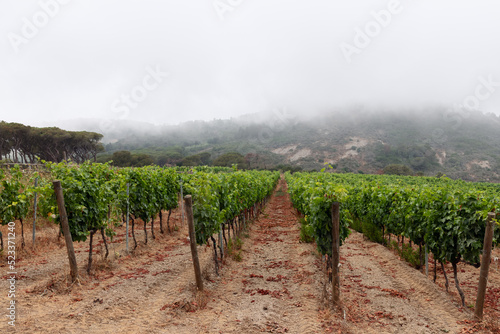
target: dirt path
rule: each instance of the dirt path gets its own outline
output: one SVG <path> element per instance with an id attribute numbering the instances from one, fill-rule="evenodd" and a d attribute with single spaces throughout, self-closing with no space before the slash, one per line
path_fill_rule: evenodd
<path id="1" fill-rule="evenodd" d="M 418 271 L 397 259 L 393 252 L 380 245 L 363 240 L 363 236 L 357 232 L 353 232 L 341 250 L 342 278 L 343 283 L 341 289 L 347 317 L 350 323 L 346 326 L 352 333 L 459 333 L 463 325 L 459 325 L 457 321 L 469 319 L 451 301 L 451 297 L 438 286 L 433 283 Z"/>
<path id="2" fill-rule="evenodd" d="M 108 261 L 100 260 L 97 253 L 93 276 L 86 276 L 84 267 L 88 253 L 88 244 L 77 244 L 76 248 L 82 277 L 81 286 L 69 286 L 67 279 L 69 270 L 64 247 L 55 243 L 46 253 L 40 252 L 25 257 L 18 265 L 21 276 L 17 284 L 17 309 L 18 321 L 15 329 L 8 327 L 5 320 L 0 322 L 0 332 L 39 333 L 298 333 L 493 333 L 470 323 L 471 311 L 459 307 L 457 293 L 446 293 L 441 274 L 437 284 L 403 262 L 391 251 L 380 245 L 364 240 L 363 235 L 353 232 L 341 249 L 341 289 L 344 311 L 334 312 L 328 306 L 331 294 L 321 259 L 316 252 L 314 244 L 300 243 L 298 218 L 290 202 L 285 183 L 281 181 L 276 192 L 259 218 L 252 224 L 240 250 L 236 249 L 226 259 L 219 276 L 215 276 L 211 247 L 199 247 L 201 264 L 204 271 L 206 292 L 196 294 L 192 264 L 186 228 L 180 224 L 178 211 L 172 215 L 173 223 L 180 227 L 178 231 L 163 235 L 156 231 L 157 238 L 144 245 L 142 231 L 137 232 L 139 248 L 130 255 L 124 253 L 123 228 L 119 229 Z M 497 267 L 490 276 L 487 304 L 490 319 L 500 315 L 500 302 L 497 297 L 500 290 L 500 274 Z M 478 272 L 475 268 L 460 264 L 460 271 L 468 301 L 473 300 Z M 1 279 L 0 290 L 7 291 L 6 279 Z M 4 293 L 0 297 L 0 305 L 5 305 L 7 298 Z M 1 265 L 2 273 L 7 269 L 3 259 Z"/>
<path id="3" fill-rule="evenodd" d="M 322 333 L 319 310 L 322 300 L 324 274 L 321 272 L 319 258 L 316 254 L 314 245 L 300 243 L 297 219 L 291 206 L 284 182 L 282 182 L 261 216 L 253 225 L 241 251 L 241 262 L 232 261 L 224 269 L 221 274 L 222 279 L 211 293 L 212 300 L 205 309 L 192 314 L 183 314 L 176 323 L 167 324 L 164 333 L 193 333 L 193 328 L 185 328 L 185 321 L 195 324 L 195 333 Z"/>

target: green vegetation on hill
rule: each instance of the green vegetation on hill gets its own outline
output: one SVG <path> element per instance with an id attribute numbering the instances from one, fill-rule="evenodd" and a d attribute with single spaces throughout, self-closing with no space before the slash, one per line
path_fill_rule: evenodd
<path id="1" fill-rule="evenodd" d="M 99 163 L 113 160 L 116 166 L 141 166 L 154 164 L 162 166 L 230 165 L 237 164 L 242 168 L 257 169 L 270 169 L 285 168 L 289 170 L 318 171 L 327 164 L 332 172 L 367 174 L 402 173 L 394 170 L 394 165 L 399 165 L 408 174 L 430 176 L 444 174 L 452 178 L 473 181 L 500 182 L 500 116 L 478 112 L 451 111 L 436 108 L 427 110 L 371 111 L 356 109 L 311 115 L 306 118 L 289 114 L 275 113 L 271 115 L 255 114 L 228 120 L 200 121 L 187 122 L 176 126 L 158 126 L 137 122 L 118 121 L 109 133 L 99 134 L 99 123 L 87 127 L 98 132 L 72 132 L 54 128 L 36 128 L 14 123 L 0 122 L 0 157 L 21 162 L 32 162 L 38 159 L 60 161 L 66 156 L 77 163 L 96 158 Z M 103 149 L 100 139 L 105 143 L 105 152 L 96 154 Z"/>
<path id="2" fill-rule="evenodd" d="M 477 112 L 469 112 L 466 119 L 463 112 L 451 113 L 445 108 L 424 110 L 380 112 L 360 110 L 326 113 L 305 120 L 292 115 L 266 116 L 257 114 L 229 120 L 199 121 L 189 122 L 176 126 L 151 126 L 155 129 L 146 133 L 130 131 L 124 136 L 105 134 L 105 138 L 113 142 L 107 144 L 102 161 L 110 160 L 113 152 L 127 150 L 134 154 L 147 154 L 159 165 L 192 165 L 211 164 L 224 159 L 226 153 L 237 153 L 241 155 L 248 168 L 269 169 L 285 166 L 306 170 L 320 170 L 327 162 L 335 172 L 374 173 L 382 174 L 391 165 L 402 165 L 416 175 L 432 176 L 441 173 L 453 178 L 475 181 L 500 182 L 500 117 L 491 114 L 487 115 Z M 227 161 L 223 164 L 244 162 L 240 157 L 234 161 Z"/>

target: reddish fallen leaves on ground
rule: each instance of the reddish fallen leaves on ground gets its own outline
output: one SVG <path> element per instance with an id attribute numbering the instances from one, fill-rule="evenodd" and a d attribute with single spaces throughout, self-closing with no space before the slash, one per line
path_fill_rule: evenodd
<path id="1" fill-rule="evenodd" d="M 369 285 L 358 284 L 362 287 L 366 289 L 377 289 L 384 292 L 388 292 L 391 296 L 403 299 L 408 299 L 407 295 L 405 293 L 392 289 L 388 289 L 382 288 L 379 286 L 367 286 Z M 352 281 L 357 283 L 361 282 L 361 280 L 352 280 Z"/>
<path id="2" fill-rule="evenodd" d="M 287 294 L 289 299 L 293 299 L 293 298 L 290 294 L 287 288 L 284 288 L 282 291 L 278 290 L 270 291 L 272 290 L 257 288 L 259 289 L 254 289 L 244 290 L 244 292 L 253 296 L 256 294 L 265 295 L 270 295 L 271 297 L 279 299 Z"/>
<path id="3" fill-rule="evenodd" d="M 169 273 L 172 271 L 168 269 L 167 270 L 163 270 L 158 272 L 153 273 L 152 276 L 156 276 L 160 274 Z"/>
<path id="4" fill-rule="evenodd" d="M 279 282 L 283 280 L 288 280 L 288 278 L 286 276 L 278 275 L 275 277 L 269 277 L 265 280 L 268 281 Z"/>
<path id="5" fill-rule="evenodd" d="M 149 273 L 149 270 L 142 268 L 137 268 L 139 269 L 134 269 L 136 270 L 132 272 L 119 274 L 119 277 L 126 279 L 136 279 L 145 277 L 145 275 Z"/>
<path id="6" fill-rule="evenodd" d="M 249 275 L 250 278 L 263 278 L 263 276 L 261 275 L 257 275 L 252 273 L 252 274 Z"/>

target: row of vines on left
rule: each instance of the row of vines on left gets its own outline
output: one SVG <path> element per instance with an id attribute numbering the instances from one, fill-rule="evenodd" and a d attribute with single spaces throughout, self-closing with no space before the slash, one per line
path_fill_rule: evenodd
<path id="1" fill-rule="evenodd" d="M 135 234 L 135 226 L 138 220 L 143 221 L 145 244 L 148 240 L 147 225 L 151 225 L 151 233 L 154 240 L 154 222 L 159 215 L 160 233 L 164 233 L 163 222 L 163 213 L 168 211 L 167 225 L 170 233 L 169 217 L 172 211 L 178 206 L 179 192 L 184 184 L 184 194 L 192 194 L 197 244 L 205 244 L 211 239 L 214 243 L 214 252 L 217 248 L 213 236 L 219 233 L 220 241 L 230 239 L 230 230 L 241 229 L 241 223 L 257 213 L 274 188 L 279 178 L 279 173 L 249 171 L 245 172 L 229 168 L 224 170 L 194 169 L 189 171 L 172 168 L 149 167 L 135 168 L 116 168 L 106 164 L 85 163 L 80 165 L 47 162 L 44 170 L 34 172 L 24 171 L 18 166 L 14 166 L 7 172 L 0 169 L 0 224 L 5 225 L 12 221 L 20 221 L 21 227 L 22 247 L 25 247 L 23 222 L 30 216 L 37 215 L 50 219 L 61 226 L 56 197 L 53 188 L 53 180 L 60 180 L 63 190 L 69 228 L 72 240 L 78 242 L 89 241 L 89 253 L 87 272 L 91 271 L 93 238 L 96 233 L 100 233 L 103 239 L 107 257 L 109 253 L 105 237 L 113 238 L 117 226 L 129 218 L 132 226 L 132 235 L 135 249 L 137 245 Z M 3 250 L 3 238 L 0 232 L 1 248 Z M 223 243 L 219 241 L 219 249 L 224 249 Z"/>
<path id="2" fill-rule="evenodd" d="M 106 238 L 115 236 L 115 228 L 126 218 L 127 208 L 132 222 L 132 235 L 137 248 L 137 243 L 134 231 L 134 224 L 137 219 L 144 221 L 145 241 L 147 243 L 146 225 L 154 220 L 163 210 L 171 212 L 178 205 L 179 177 L 175 170 L 153 167 L 117 169 L 106 164 L 96 164 L 86 163 L 79 165 L 63 163 L 56 164 L 48 162 L 44 172 L 26 173 L 18 166 L 14 166 L 7 172 L 0 170 L 0 223 L 5 225 L 12 221 L 20 221 L 22 246 L 25 247 L 23 223 L 29 215 L 33 215 L 35 210 L 34 199 L 36 192 L 38 199 L 36 203 L 37 215 L 54 220 L 57 225 L 61 223 L 52 181 L 60 180 L 62 185 L 70 233 L 73 241 L 84 242 L 89 239 L 89 259 L 86 271 L 90 272 L 92 261 L 92 248 L 93 238 L 96 233 L 101 233 L 106 249 L 106 258 L 108 254 Z M 160 230 L 163 234 L 162 218 L 160 219 Z M 0 235 L 1 242 L 3 250 L 3 236 Z M 39 179 L 35 187 L 34 179 Z"/>

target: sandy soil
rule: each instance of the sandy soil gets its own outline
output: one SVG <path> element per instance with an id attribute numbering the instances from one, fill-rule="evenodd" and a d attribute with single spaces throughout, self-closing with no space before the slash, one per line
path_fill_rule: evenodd
<path id="1" fill-rule="evenodd" d="M 402 262 L 397 260 L 392 252 L 380 245 L 365 241 L 362 235 L 353 231 L 351 235 L 341 252 L 342 283 L 341 290 L 345 314 L 347 320 L 343 329 L 353 333 L 459 333 L 462 327 L 456 321 L 469 319 L 466 315 L 462 314 L 442 289 L 427 279 L 419 272 Z"/>
<path id="2" fill-rule="evenodd" d="M 471 310 L 460 306 L 452 277 L 451 266 L 446 268 L 450 279 L 450 293 L 446 292 L 440 269 L 437 284 L 432 283 L 432 264 L 429 278 L 400 260 L 398 255 L 380 245 L 364 240 L 363 235 L 353 232 L 341 249 L 341 280 L 342 308 L 331 308 L 331 293 L 323 263 L 313 244 L 300 243 L 298 219 L 286 193 L 286 185 L 282 181 L 263 213 L 243 237 L 243 247 L 226 257 L 219 276 L 215 275 L 211 247 L 199 247 L 205 287 L 204 293 L 196 293 L 193 270 L 186 227 L 181 224 L 179 211 L 174 212 L 171 219 L 178 228 L 176 232 L 160 234 L 156 223 L 156 239 L 145 244 L 142 229 L 136 233 L 140 246 L 130 254 L 125 253 L 124 228 L 119 228 L 107 260 L 102 259 L 102 245 L 96 247 L 94 270 L 89 277 L 85 270 L 89 244 L 76 244 L 81 279 L 79 285 L 68 284 L 69 265 L 63 243 L 57 241 L 57 230 L 49 227 L 43 228 L 35 251 L 19 251 L 17 292 L 16 299 L 18 321 L 15 328 L 8 327 L 5 317 L 0 323 L 0 333 L 263 333 L 492 333 L 500 314 L 500 271 L 497 264 L 492 267 L 486 307 L 486 326 L 472 322 Z M 479 270 L 460 263 L 460 277 L 469 305 L 474 302 Z M 0 263 L 0 275 L 8 272 L 4 255 Z M 8 291 L 6 277 L 2 276 L 0 291 Z M 6 292 L 0 296 L 1 310 L 7 303 Z"/>
<path id="3" fill-rule="evenodd" d="M 287 194 L 282 191 L 286 188 L 282 182 L 280 191 L 271 200 L 260 219 L 252 225 L 249 238 L 244 240 L 244 245 L 241 251 L 241 262 L 232 262 L 223 269 L 222 278 L 210 293 L 212 300 L 205 309 L 189 315 L 180 317 L 177 326 L 173 323 L 166 327 L 165 333 L 190 333 L 194 332 L 205 333 L 322 333 L 318 310 L 322 304 L 323 282 L 324 275 L 321 271 L 321 264 L 312 244 L 300 244 L 297 220 Z M 194 328 L 187 324 L 197 324 Z"/>

